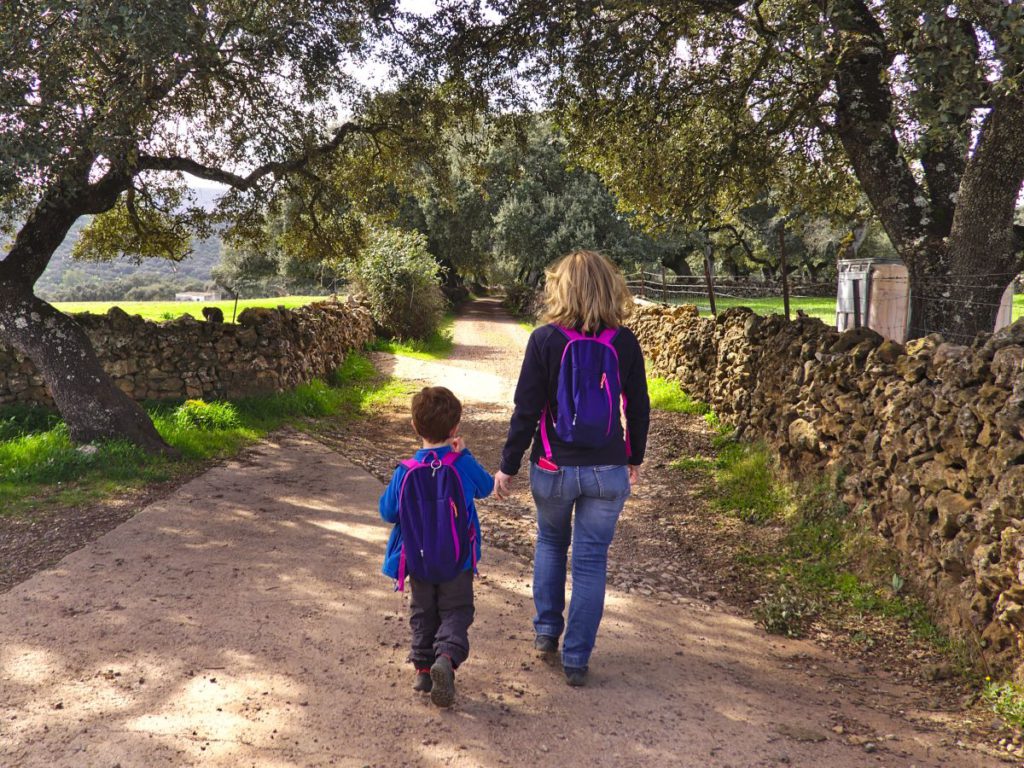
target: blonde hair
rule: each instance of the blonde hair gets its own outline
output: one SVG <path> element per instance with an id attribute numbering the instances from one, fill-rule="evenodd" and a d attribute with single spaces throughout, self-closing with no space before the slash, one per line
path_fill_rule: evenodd
<path id="1" fill-rule="evenodd" d="M 601 327 L 617 328 L 632 311 L 633 299 L 620 270 L 606 257 L 594 251 L 576 250 L 565 256 L 546 272 L 543 321 L 588 332 L 597 332 Z"/>

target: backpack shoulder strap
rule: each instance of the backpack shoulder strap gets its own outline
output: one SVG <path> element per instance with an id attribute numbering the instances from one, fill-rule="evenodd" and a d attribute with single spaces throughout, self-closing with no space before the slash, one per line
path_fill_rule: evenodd
<path id="1" fill-rule="evenodd" d="M 462 452 L 450 451 L 441 459 L 441 463 L 446 466 L 451 466 L 462 456 Z"/>
<path id="2" fill-rule="evenodd" d="M 407 469 L 407 470 L 411 470 L 425 465 L 423 463 L 418 461 L 414 458 L 410 458 L 402 461 L 399 463 Z"/>
<path id="3" fill-rule="evenodd" d="M 610 345 L 617 336 L 619 332 L 619 328 L 608 328 L 604 330 L 596 337 L 598 341 Z"/>
<path id="4" fill-rule="evenodd" d="M 566 337 L 571 342 L 586 338 L 582 333 L 570 328 L 558 325 L 552 323 L 551 325 Z"/>

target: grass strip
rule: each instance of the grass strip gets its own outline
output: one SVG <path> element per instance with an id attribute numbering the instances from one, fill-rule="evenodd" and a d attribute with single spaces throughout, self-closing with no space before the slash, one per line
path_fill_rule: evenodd
<path id="1" fill-rule="evenodd" d="M 650 377 L 647 382 L 649 395 L 652 409 L 657 410 L 697 415 L 706 415 L 710 413 L 712 408 L 707 404 L 693 399 L 682 389 L 678 383 L 664 378 L 656 377 Z"/>
<path id="2" fill-rule="evenodd" d="M 421 360 L 438 360 L 446 358 L 450 355 L 454 345 L 453 336 L 455 315 L 449 314 L 444 317 L 439 328 L 425 339 L 397 340 L 378 339 L 371 345 L 371 349 Z"/>
<path id="3" fill-rule="evenodd" d="M 55 414 L 40 408 L 5 408 L 0 411 L 0 515 L 19 515 L 50 507 L 77 504 L 122 490 L 171 479 L 194 469 L 203 461 L 229 456 L 273 430 L 289 424 L 301 426 L 306 420 L 326 417 L 355 418 L 409 392 L 408 386 L 392 379 L 382 379 L 366 356 L 353 352 L 327 381 L 315 380 L 285 393 L 220 402 L 188 401 L 184 404 L 166 403 L 150 404 L 147 409 L 162 437 L 182 454 L 180 460 L 149 456 L 130 443 L 114 440 L 82 448 L 71 442 L 66 425 Z"/>
<path id="4" fill-rule="evenodd" d="M 912 635 L 952 658 L 962 671 L 974 664 L 965 645 L 948 637 L 932 620 L 924 603 L 903 591 L 904 583 L 894 556 L 885 554 L 863 530 L 835 490 L 839 483 L 830 478 L 811 478 L 796 484 L 783 479 L 772 450 L 762 442 L 736 441 L 730 428 L 720 425 L 713 410 L 685 395 L 674 382 L 652 379 L 649 383 L 653 406 L 666 410 L 702 414 L 717 433 L 712 440 L 715 456 L 684 456 L 669 464 L 672 468 L 704 475 L 707 479 L 706 495 L 713 510 L 757 526 L 769 523 L 783 527 L 782 540 L 768 552 L 740 554 L 738 562 L 757 571 L 763 583 L 771 585 L 759 602 L 755 612 L 760 623 L 771 632 L 801 637 L 813 616 L 828 612 L 845 616 L 872 615 L 900 622 Z M 865 634 L 864 643 L 873 642 Z"/>

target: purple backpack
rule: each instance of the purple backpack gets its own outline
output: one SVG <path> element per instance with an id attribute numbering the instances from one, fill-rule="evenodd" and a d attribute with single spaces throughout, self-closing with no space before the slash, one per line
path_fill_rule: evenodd
<path id="1" fill-rule="evenodd" d="M 426 457 L 428 461 L 406 460 L 401 463 L 408 469 L 399 491 L 398 518 L 403 540 L 396 589 L 403 592 L 406 572 L 424 582 L 439 583 L 453 580 L 464 568 L 467 558 L 472 558 L 474 571 L 476 567 L 476 531 L 470 521 L 460 476 L 453 466 L 462 454 L 451 450 L 440 459 L 433 451 Z"/>
<path id="2" fill-rule="evenodd" d="M 619 418 L 619 399 L 625 400 L 621 388 L 618 355 L 612 343 L 619 329 L 607 329 L 595 336 L 587 336 L 575 330 L 554 325 L 568 340 L 560 362 L 557 385 L 557 413 L 552 413 L 554 429 L 561 441 L 581 447 L 601 447 L 611 439 L 613 427 Z M 551 405 L 544 407 L 541 417 L 541 440 L 549 463 L 552 455 L 548 434 L 546 417 Z"/>

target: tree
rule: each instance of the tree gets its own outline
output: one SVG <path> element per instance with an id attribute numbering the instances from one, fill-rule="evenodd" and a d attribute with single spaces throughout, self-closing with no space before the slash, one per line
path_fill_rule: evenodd
<path id="1" fill-rule="evenodd" d="M 358 258 L 350 263 L 350 275 L 353 282 L 362 293 L 377 326 L 388 336 L 401 339 L 427 338 L 439 328 L 445 303 L 439 282 L 439 265 L 426 249 L 426 239 L 422 234 L 382 226 L 373 231 L 366 246 Z"/>
<path id="2" fill-rule="evenodd" d="M 432 252 L 448 256 L 459 267 L 480 270 L 489 263 L 500 262 L 508 267 L 517 280 L 535 286 L 547 265 L 574 248 L 597 248 L 620 262 L 654 261 L 673 251 L 677 243 L 668 237 L 652 238 L 636 227 L 633 217 L 619 210 L 617 201 L 595 173 L 571 165 L 566 155 L 566 141 L 544 115 L 523 115 L 512 125 L 497 123 L 478 135 L 484 143 L 477 162 L 467 162 L 465 152 L 453 158 L 447 177 L 447 186 L 434 185 L 430 197 L 420 198 Z"/>
<path id="3" fill-rule="evenodd" d="M 30 357 L 45 379 L 75 441 L 123 437 L 157 453 L 169 450 L 143 411 L 111 383 L 80 326 L 34 294 L 33 287 L 72 225 L 82 216 L 93 215 L 80 247 L 98 257 L 121 251 L 139 258 L 185 258 L 192 237 L 210 233 L 210 215 L 190 200 L 183 173 L 232 187 L 220 210 L 243 222 L 259 219 L 257 201 L 273 193 L 285 180 L 358 135 L 369 136 L 385 130 L 383 116 L 375 113 L 344 66 L 383 39 L 396 12 L 393 0 L 271 0 L 151 3 L 146 0 L 83 3 L 71 0 L 34 3 L 17 1 L 0 4 L 0 227 L 15 238 L 0 266 L 0 340 Z"/>
<path id="4" fill-rule="evenodd" d="M 582 161 L 598 171 L 625 203 L 652 221 L 712 209 L 766 185 L 809 212 L 822 200 L 840 201 L 850 173 L 911 275 L 911 336 L 937 331 L 961 341 L 992 327 L 1002 291 L 1024 264 L 1024 227 L 1014 226 L 1013 214 L 1024 180 L 1024 8 L 1012 0 L 915 1 L 798 0 L 624 0 L 582 3 L 494 0 L 491 14 L 481 13 L 478 5 L 450 2 L 430 21 L 439 36 L 456 29 L 463 45 L 445 50 L 447 72 L 486 88 L 509 90 L 511 67 L 528 72 L 542 85 Z"/>

